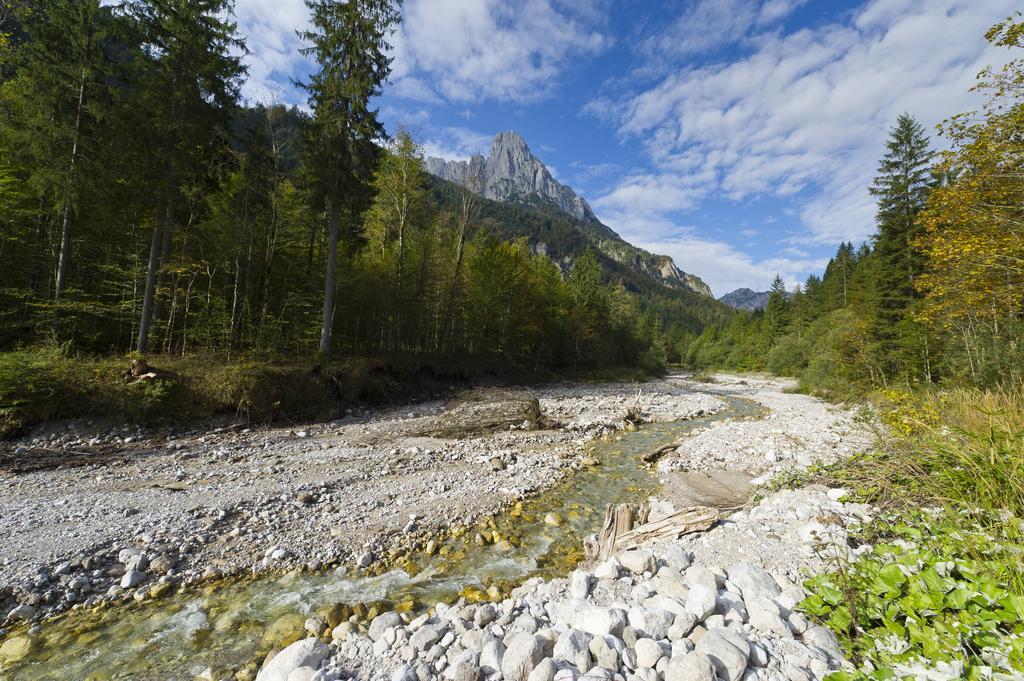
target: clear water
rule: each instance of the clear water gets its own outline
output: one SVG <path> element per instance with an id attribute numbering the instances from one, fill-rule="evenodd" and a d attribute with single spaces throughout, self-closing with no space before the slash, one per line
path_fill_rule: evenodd
<path id="1" fill-rule="evenodd" d="M 30 652 L 12 665 L 0 659 L 0 677 L 14 681 L 132 679 L 192 679 L 208 668 L 218 677 L 262 658 L 269 650 L 299 639 L 307 615 L 325 612 L 331 605 L 380 603 L 393 608 L 418 609 L 463 595 L 482 597 L 488 586 L 506 590 L 532 577 L 565 575 L 582 557 L 582 538 L 600 529 L 607 504 L 646 499 L 659 485 L 655 473 L 640 463 L 639 456 L 681 438 L 687 431 L 724 418 L 751 418 L 762 413 L 756 402 L 722 395 L 728 406 L 717 414 L 689 420 L 644 425 L 640 431 L 593 442 L 592 455 L 602 464 L 568 475 L 543 494 L 459 537 L 443 541 L 443 555 L 414 557 L 408 570 L 394 570 L 378 575 L 359 575 L 333 571 L 219 581 L 191 591 L 137 604 L 112 606 L 98 611 L 69 613 L 44 625 L 40 633 L 30 637 Z M 563 521 L 558 527 L 544 522 L 546 513 L 557 513 Z M 475 534 L 489 533 L 491 542 L 481 547 Z M 27 634 L 14 631 L 7 639 Z"/>

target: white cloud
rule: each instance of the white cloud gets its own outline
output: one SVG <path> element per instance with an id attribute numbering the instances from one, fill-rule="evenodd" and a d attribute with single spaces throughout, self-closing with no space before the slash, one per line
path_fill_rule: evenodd
<path id="1" fill-rule="evenodd" d="M 623 139 L 642 144 L 651 167 L 646 175 L 626 178 L 594 202 L 612 220 L 627 218 L 633 210 L 641 214 L 625 232 L 672 250 L 682 268 L 729 286 L 740 283 L 753 287 L 776 267 L 786 276 L 815 261 L 804 259 L 753 260 L 720 243 L 678 236 L 680 217 L 708 198 L 742 200 L 764 197 L 791 197 L 805 231 L 795 241 L 831 245 L 841 240 L 862 240 L 873 231 L 874 204 L 867 191 L 890 126 L 904 110 L 914 114 L 929 128 L 949 115 L 976 107 L 976 95 L 967 92 L 983 65 L 1006 61 L 1007 55 L 988 46 L 983 37 L 988 27 L 1015 9 L 1016 0 L 933 0 L 925 4 L 911 0 L 873 0 L 842 23 L 790 33 L 757 33 L 759 22 L 776 20 L 802 3 L 789 0 L 773 0 L 761 5 L 757 19 L 741 8 L 730 14 L 731 3 L 698 2 L 683 19 L 705 12 L 711 25 L 707 33 L 724 40 L 744 40 L 749 51 L 734 60 L 696 66 L 682 64 L 640 93 L 605 92 L 584 110 L 614 121 Z M 677 240 L 654 239 L 657 229 Z M 737 38 L 740 24 L 747 33 Z M 700 26 L 685 24 L 687 31 Z"/>
<path id="2" fill-rule="evenodd" d="M 464 127 L 445 127 L 440 129 L 431 137 L 423 142 L 425 156 L 430 156 L 452 160 L 467 160 L 474 155 L 480 154 L 486 155 L 493 139 L 492 135 L 478 132 Z"/>
<path id="3" fill-rule="evenodd" d="M 602 3 L 582 3 L 576 8 L 570 3 L 547 0 L 472 0 L 410 0 L 404 4 L 402 25 L 394 41 L 394 66 L 395 95 L 420 99 L 439 95 L 452 102 L 476 102 L 486 99 L 522 103 L 541 99 L 552 91 L 558 76 L 569 60 L 581 54 L 592 54 L 605 48 L 610 42 L 595 26 L 595 19 L 603 16 Z M 430 81 L 434 86 L 428 95 L 420 86 L 411 89 L 403 84 L 410 78 Z"/>
<path id="4" fill-rule="evenodd" d="M 298 103 L 304 101 L 304 96 L 292 87 L 289 80 L 300 70 L 305 61 L 298 51 L 302 44 L 295 32 L 308 27 L 308 11 L 303 0 L 236 0 L 235 11 L 239 32 L 246 37 L 247 46 L 251 53 L 245 59 L 249 69 L 249 76 L 243 88 L 243 96 L 249 101 L 267 104 L 277 102 Z"/>

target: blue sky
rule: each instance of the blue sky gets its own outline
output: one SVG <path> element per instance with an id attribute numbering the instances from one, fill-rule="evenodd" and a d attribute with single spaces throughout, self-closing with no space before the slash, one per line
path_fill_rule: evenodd
<path id="1" fill-rule="evenodd" d="M 987 46 L 983 36 L 988 27 L 1018 9 L 1014 0 L 666 0 L 405 0 L 403 25 L 394 37 L 393 77 L 378 105 L 389 129 L 405 124 L 432 155 L 459 158 L 486 151 L 495 132 L 516 129 L 551 170 L 590 202 L 599 217 L 633 244 L 672 256 L 680 268 L 704 278 L 717 296 L 741 286 L 764 290 L 777 271 L 792 285 L 821 270 L 841 240 L 863 241 L 872 234 L 874 209 L 867 191 L 890 124 L 905 110 L 931 129 L 949 115 L 976 108 L 979 102 L 968 90 L 982 66 L 1005 63 L 1013 55 Z M 252 101 L 303 103 L 289 79 L 309 71 L 295 34 L 308 18 L 302 0 L 235 0 L 239 26 L 248 39 L 250 78 L 243 93 Z"/>

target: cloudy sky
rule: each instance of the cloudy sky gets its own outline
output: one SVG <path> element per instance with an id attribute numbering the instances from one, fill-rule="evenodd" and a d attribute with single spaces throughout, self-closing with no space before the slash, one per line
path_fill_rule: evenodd
<path id="1" fill-rule="evenodd" d="M 433 154 L 455 158 L 486 151 L 494 132 L 517 129 L 557 176 L 589 200 L 600 218 L 630 242 L 672 256 L 681 268 L 701 276 L 718 296 L 740 286 L 763 290 L 777 271 L 792 285 L 822 268 L 841 240 L 863 241 L 873 232 L 873 205 L 867 191 L 889 127 L 901 111 L 913 114 L 930 130 L 947 116 L 975 108 L 979 101 L 968 90 L 982 66 L 1005 63 L 1012 55 L 986 46 L 984 31 L 1017 9 L 1015 0 L 665 0 L 404 0 L 404 23 L 394 37 L 393 77 L 378 105 L 389 130 L 403 123 Z M 295 31 L 305 26 L 307 14 L 303 0 L 236 0 L 237 19 L 251 51 L 246 95 L 251 101 L 303 103 L 303 95 L 289 83 L 311 68 L 299 54 Z"/>

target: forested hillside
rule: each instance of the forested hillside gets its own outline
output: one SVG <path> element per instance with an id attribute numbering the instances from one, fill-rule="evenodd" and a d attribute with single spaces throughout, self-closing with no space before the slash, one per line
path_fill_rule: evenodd
<path id="1" fill-rule="evenodd" d="M 987 96 L 982 109 L 953 117 L 941 126 L 941 154 L 913 115 L 903 114 L 892 128 L 871 191 L 877 199 L 876 232 L 869 244 L 842 243 L 822 276 L 812 276 L 788 299 L 781 279 L 775 279 L 765 311 L 738 315 L 723 327 L 709 326 L 685 353 L 693 366 L 756 369 L 801 376 L 807 385 L 844 394 L 858 393 L 872 386 L 919 386 L 942 382 L 989 386 L 1020 382 L 1024 357 L 1020 342 L 1024 299 L 1024 207 L 1024 186 L 1021 182 L 1022 147 L 1024 62 L 1018 58 L 1001 70 L 982 70 L 975 89 Z M 995 46 L 1021 48 L 1024 27 L 1017 18 L 997 25 L 986 36 Z"/>
<path id="2" fill-rule="evenodd" d="M 304 36 L 308 56 L 321 66 L 304 84 L 311 114 L 283 106 L 245 106 L 238 91 L 246 75 L 237 55 L 244 47 L 225 0 L 185 3 L 138 0 L 103 7 L 98 0 L 16 1 L 3 18 L 0 107 L 0 347 L 7 350 L 52 340 L 92 354 L 189 355 L 206 352 L 315 362 L 346 356 L 449 357 L 529 369 L 631 366 L 657 372 L 710 322 L 719 323 L 726 313 L 715 301 L 662 283 L 596 252 L 572 217 L 545 207 L 510 206 L 489 201 L 424 174 L 418 144 L 402 130 L 389 141 L 371 104 L 388 77 L 387 40 L 399 17 L 391 3 L 312 3 L 314 28 Z"/>

